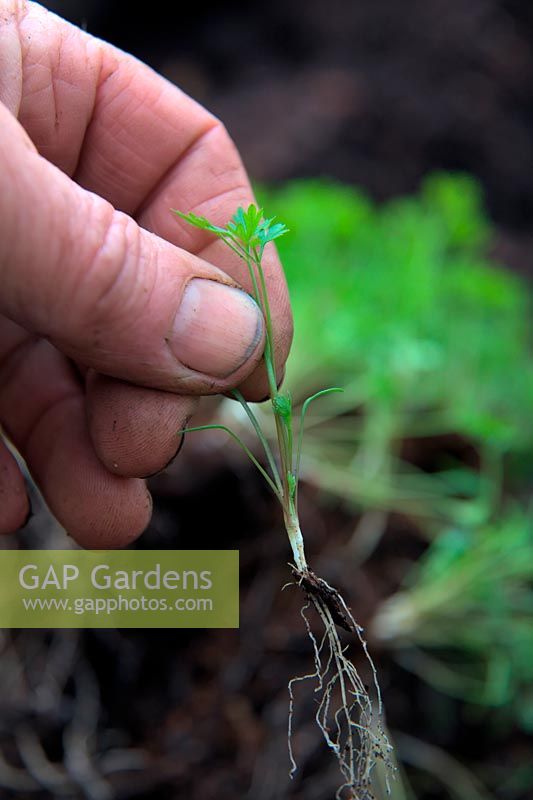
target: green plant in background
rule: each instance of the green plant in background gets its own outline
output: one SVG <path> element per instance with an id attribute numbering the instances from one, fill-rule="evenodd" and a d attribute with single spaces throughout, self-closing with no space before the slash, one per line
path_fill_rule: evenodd
<path id="1" fill-rule="evenodd" d="M 533 448 L 533 365 L 530 355 L 528 294 L 521 280 L 489 262 L 486 252 L 491 230 L 482 209 L 479 190 L 474 181 L 464 176 L 435 175 L 426 180 L 419 196 L 375 207 L 355 189 L 307 180 L 264 194 L 296 233 L 279 245 L 291 290 L 297 333 L 286 380 L 297 404 L 301 388 L 311 392 L 317 381 L 332 381 L 346 389 L 343 397 L 324 400 L 325 414 L 310 419 L 304 466 L 308 474 L 318 474 L 320 485 L 364 508 L 398 509 L 418 519 L 471 523 L 488 518 L 501 492 L 502 458 L 511 455 L 516 459 Z M 482 470 L 448 460 L 430 477 L 401 456 L 404 443 L 452 433 L 473 444 L 482 463 Z"/>
<path id="2" fill-rule="evenodd" d="M 380 607 L 371 626 L 372 634 L 390 647 L 400 663 L 442 690 L 482 707 L 497 708 L 498 719 L 533 731 L 531 615 L 533 611 L 533 525 L 526 478 L 533 466 L 533 367 L 529 289 L 523 280 L 493 263 L 487 254 L 494 233 L 484 212 L 478 185 L 468 176 L 433 175 L 424 182 L 418 195 L 376 207 L 356 189 L 319 181 L 304 181 L 262 192 L 264 200 L 276 208 L 294 232 L 278 241 L 291 292 L 296 333 L 281 406 L 272 391 L 274 422 L 263 406 L 245 407 L 238 417 L 235 404 L 225 400 L 220 416 L 231 421 L 232 433 L 245 445 L 250 419 L 268 445 L 279 433 L 278 413 L 306 411 L 306 448 L 298 457 L 298 473 L 362 513 L 349 548 L 353 558 L 362 561 L 377 544 L 394 511 L 408 519 L 429 547 L 421 560 L 409 568 L 400 590 Z M 331 384 L 342 386 L 345 392 L 325 395 L 316 416 L 304 399 Z M 291 460 L 285 458 L 286 489 L 291 492 Z"/>
<path id="3" fill-rule="evenodd" d="M 533 466 L 533 362 L 531 341 L 529 288 L 521 278 L 493 264 L 487 254 L 493 232 L 483 210 L 479 186 L 467 176 L 433 175 L 424 182 L 419 195 L 375 207 L 355 189 L 309 180 L 264 193 L 296 232 L 279 247 L 291 288 L 297 335 L 287 376 L 297 406 L 299 386 L 311 392 L 317 379 L 345 386 L 345 394 L 324 399 L 325 414 L 308 418 L 308 435 L 303 470 L 305 476 L 364 513 L 354 536 L 355 554 L 369 554 L 360 541 L 365 531 L 374 547 L 394 510 L 408 517 L 430 545 L 423 559 L 410 570 L 400 591 L 379 609 L 372 632 L 393 647 L 399 661 L 441 689 L 474 703 L 500 707 L 500 713 L 533 731 L 533 635 L 533 525 L 525 482 Z"/>
<path id="4" fill-rule="evenodd" d="M 251 204 L 246 211 L 240 207 L 225 227 L 216 226 L 205 218 L 174 211 L 181 219 L 220 238 L 247 266 L 252 288 L 252 295 L 264 314 L 266 329 L 264 359 L 269 384 L 270 404 L 276 431 L 277 459 L 255 413 L 239 391 L 233 391 L 262 447 L 266 463 L 265 469 L 239 435 L 222 424 L 203 425 L 187 429 L 182 433 L 203 430 L 223 430 L 236 440 L 267 482 L 282 507 L 284 520 L 294 559 L 293 574 L 307 598 L 302 614 L 314 651 L 315 671 L 311 674 L 295 678 L 290 682 L 289 747 L 292 766 L 296 770 L 291 744 L 292 713 L 294 700 L 293 687 L 297 681 L 315 679 L 318 704 L 315 718 L 326 742 L 337 758 L 344 781 L 335 795 L 339 799 L 344 796 L 357 800 L 371 800 L 372 769 L 378 759 L 389 764 L 390 747 L 383 727 L 381 697 L 374 666 L 368 655 L 366 643 L 344 600 L 338 592 L 310 569 L 306 559 L 298 512 L 298 485 L 301 461 L 304 419 L 311 403 L 319 397 L 341 391 L 336 388 L 318 390 L 304 400 L 301 409 L 298 432 L 294 430 L 292 399 L 288 392 L 278 390 L 271 313 L 262 262 L 265 246 L 289 232 L 284 224 L 263 218 L 263 211 Z M 377 705 L 375 709 L 366 688 L 339 637 L 337 625 L 355 635 L 362 646 L 372 668 Z M 316 638 L 305 612 L 312 605 L 323 625 L 323 633 Z"/>
<path id="5" fill-rule="evenodd" d="M 399 661 L 439 689 L 473 703 L 503 709 L 527 731 L 533 733 L 533 588 L 533 519 L 521 508 L 510 509 L 492 522 L 474 529 L 451 528 L 442 532 L 405 579 L 403 589 L 383 604 L 374 621 L 373 635 L 393 644 Z"/>

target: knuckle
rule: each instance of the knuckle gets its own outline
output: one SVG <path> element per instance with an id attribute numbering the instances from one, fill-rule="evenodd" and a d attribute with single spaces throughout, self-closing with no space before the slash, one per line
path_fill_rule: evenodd
<path id="1" fill-rule="evenodd" d="M 244 168 L 236 146 L 223 123 L 216 120 L 213 125 L 204 132 L 197 142 L 197 149 L 202 151 L 202 157 L 207 159 L 210 166 L 210 179 L 216 182 L 221 179 L 228 182 L 228 178 L 233 179 L 235 183 L 246 184 L 248 191 L 249 189 Z"/>
<path id="2" fill-rule="evenodd" d="M 196 143 L 191 156 L 191 164 L 209 164 L 209 193 L 205 192 L 205 186 L 201 196 L 191 204 L 190 210 L 200 215 L 205 215 L 216 223 L 225 224 L 229 215 L 239 206 L 247 206 L 253 199 L 253 195 L 248 177 L 236 147 L 224 125 L 216 119 L 212 126 L 205 130 Z"/>
<path id="3" fill-rule="evenodd" d="M 138 288 L 141 253 L 140 230 L 134 221 L 126 215 L 109 207 L 89 216 L 92 222 L 97 217 L 96 224 L 92 224 L 88 233 L 89 239 L 86 262 L 78 274 L 78 279 L 72 290 L 72 299 L 71 308 L 80 326 L 108 324 L 111 318 L 115 323 L 130 315 L 134 305 L 139 301 L 139 292 Z"/>

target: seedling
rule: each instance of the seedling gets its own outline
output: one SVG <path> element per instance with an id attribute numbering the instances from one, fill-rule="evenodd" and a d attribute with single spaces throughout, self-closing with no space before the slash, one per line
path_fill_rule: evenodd
<path id="1" fill-rule="evenodd" d="M 324 389 L 307 398 L 302 406 L 297 433 L 295 429 L 291 396 L 277 389 L 272 318 L 262 261 L 266 245 L 289 232 L 284 224 L 263 217 L 263 210 L 251 205 L 246 210 L 240 207 L 225 227 L 214 225 L 206 218 L 174 211 L 177 216 L 196 227 L 209 232 L 220 238 L 247 265 L 252 287 L 252 295 L 264 314 L 266 331 L 264 361 L 268 378 L 270 402 L 275 422 L 277 449 L 276 457 L 254 411 L 237 389 L 233 391 L 234 398 L 241 404 L 262 446 L 266 460 L 265 468 L 238 435 L 226 426 L 218 424 L 204 425 L 185 429 L 183 433 L 204 430 L 223 430 L 238 443 L 269 485 L 282 507 L 284 521 L 294 560 L 292 571 L 296 583 L 306 596 L 302 614 L 313 649 L 315 670 L 309 674 L 293 678 L 288 685 L 290 694 L 288 734 L 292 775 L 297 767 L 292 751 L 293 689 L 296 682 L 314 679 L 318 703 L 315 720 L 327 744 L 337 758 L 343 781 L 336 793 L 337 799 L 366 800 L 372 798 L 372 770 L 377 760 L 382 760 L 390 768 L 390 745 L 384 730 L 382 701 L 375 668 L 368 652 L 362 629 L 357 623 L 339 592 L 311 570 L 307 562 L 298 511 L 298 488 L 305 416 L 311 403 L 323 395 L 343 391 L 338 388 Z M 371 666 L 375 698 L 371 697 L 355 667 L 346 655 L 347 647 L 340 642 L 338 626 L 353 635 L 360 643 Z M 323 634 L 318 637 L 313 633 L 306 611 L 314 607 L 323 626 Z"/>
<path id="2" fill-rule="evenodd" d="M 529 486 L 533 459 L 533 373 L 530 287 L 522 277 L 490 259 L 490 244 L 499 238 L 484 209 L 480 187 L 470 176 L 438 174 L 426 177 L 417 195 L 374 205 L 358 188 L 307 179 L 262 192 L 265 202 L 276 207 L 289 225 L 298 220 L 298 235 L 282 238 L 279 249 L 293 294 L 293 310 L 299 335 L 292 352 L 286 382 L 292 389 L 295 405 L 302 386 L 313 385 L 318 374 L 325 385 L 341 382 L 346 392 L 326 398 L 320 414 L 306 416 L 305 469 L 310 480 L 362 514 L 349 545 L 352 559 L 365 560 L 384 534 L 402 539 L 406 528 L 429 541 L 429 549 L 414 565 L 397 557 L 392 574 L 396 582 L 399 569 L 408 572 L 399 591 L 378 608 L 370 626 L 371 638 L 380 638 L 398 662 L 440 690 L 471 704 L 468 715 L 484 713 L 495 731 L 514 725 L 533 733 L 533 625 L 533 520 Z M 334 309 L 334 325 L 316 326 L 317 315 Z"/>

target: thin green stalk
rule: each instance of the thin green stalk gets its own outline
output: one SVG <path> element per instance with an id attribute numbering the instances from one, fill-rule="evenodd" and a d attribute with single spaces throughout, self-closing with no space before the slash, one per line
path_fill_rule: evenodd
<path id="1" fill-rule="evenodd" d="M 259 304 L 264 314 L 266 330 L 266 337 L 264 357 L 270 389 L 271 400 L 277 395 L 278 391 L 277 385 L 273 341 L 273 329 L 271 316 L 263 270 L 260 261 L 255 260 L 252 252 L 248 250 L 246 262 L 254 284 L 254 288 L 259 299 Z M 261 285 L 261 295 L 257 282 L 256 272 L 254 265 L 257 267 Z"/>
<path id="2" fill-rule="evenodd" d="M 272 318 L 269 301 L 265 278 L 264 271 L 261 263 L 261 259 L 257 253 L 252 254 L 252 258 L 257 268 L 259 275 L 261 287 L 263 304 L 263 308 L 265 316 L 268 335 L 271 347 L 271 355 L 272 365 L 275 372 L 275 363 L 273 347 L 273 331 Z"/>
<path id="3" fill-rule="evenodd" d="M 263 432 L 257 419 L 240 391 L 235 389 L 232 393 L 242 406 L 250 421 L 264 449 L 272 474 L 280 495 L 282 492 L 282 484 L 277 466 L 271 449 L 267 439 Z"/>
<path id="4" fill-rule="evenodd" d="M 307 563 L 297 509 L 297 489 L 300 467 L 305 416 L 310 403 L 322 395 L 343 390 L 336 388 L 323 390 L 314 394 L 304 402 L 301 413 L 296 452 L 294 446 L 292 403 L 290 396 L 277 390 L 272 319 L 264 271 L 261 262 L 265 245 L 287 232 L 285 226 L 270 219 L 264 219 L 262 211 L 252 205 L 246 210 L 239 208 L 225 228 L 216 227 L 206 219 L 192 214 L 175 213 L 193 225 L 216 234 L 246 263 L 250 275 L 254 296 L 264 315 L 266 328 L 264 357 L 270 390 L 270 398 L 275 421 L 280 466 L 279 470 L 269 444 L 255 415 L 241 393 L 235 389 L 232 394 L 242 405 L 262 445 L 273 477 L 269 475 L 238 436 L 224 425 L 206 425 L 188 429 L 189 431 L 217 429 L 226 431 L 242 448 L 265 479 L 282 505 L 285 527 L 294 557 L 294 570 L 299 584 L 312 602 L 327 631 L 322 641 L 326 649 L 322 662 L 321 650 L 306 620 L 308 633 L 314 646 L 316 673 L 302 678 L 316 678 L 320 715 L 317 721 L 326 742 L 335 751 L 344 782 L 335 795 L 339 799 L 348 788 L 354 796 L 359 796 L 360 787 L 367 794 L 370 773 L 376 760 L 383 759 L 389 769 L 388 742 L 378 720 L 382 712 L 381 699 L 374 666 L 368 654 L 366 643 L 345 602 L 336 590 L 312 572 Z M 337 630 L 337 624 L 356 634 L 372 667 L 378 701 L 376 734 L 373 729 L 374 721 L 372 702 L 354 666 L 345 655 Z M 333 704 L 333 689 L 339 687 L 341 698 L 336 709 Z M 291 681 L 289 688 L 291 700 L 289 726 L 291 731 L 292 705 Z M 331 734 L 329 725 L 334 727 L 336 734 Z M 289 741 L 292 765 L 295 765 Z"/>
<path id="5" fill-rule="evenodd" d="M 246 252 L 241 246 L 237 244 L 233 238 L 228 236 L 227 238 L 223 238 L 224 243 L 243 260 L 246 256 Z M 257 292 L 254 291 L 254 298 L 259 305 L 260 301 Z"/>
<path id="6" fill-rule="evenodd" d="M 260 291 L 254 266 L 254 261 L 249 251 L 247 251 L 244 259 L 247 265 L 253 284 L 256 301 L 264 313 L 266 330 L 265 341 L 264 361 L 266 367 L 271 399 L 276 396 L 278 390 L 277 383 L 274 357 L 273 338 L 273 332 L 272 323 L 268 303 L 265 306 L 265 299 L 264 278 L 262 282 L 261 293 Z M 262 276 L 262 269 L 258 268 L 259 275 Z"/>
<path id="7" fill-rule="evenodd" d="M 210 424 L 182 429 L 179 433 L 183 434 L 205 430 L 223 430 L 235 440 L 254 464 L 265 479 L 274 493 L 278 498 L 281 503 L 284 501 L 276 485 L 255 457 L 251 451 L 241 439 L 229 428 L 221 424 Z"/>
<path id="8" fill-rule="evenodd" d="M 298 486 L 300 475 L 301 456 L 304 430 L 304 421 L 309 405 L 316 399 L 327 394 L 344 391 L 343 389 L 336 387 L 332 387 L 318 392 L 306 399 L 302 406 L 299 423 L 298 439 L 296 456 L 296 460 L 294 468 L 295 483 L 295 504 L 297 507 L 297 500 Z"/>
<path id="9" fill-rule="evenodd" d="M 247 266 L 249 272 L 253 287 L 254 297 L 259 307 L 262 307 L 260 291 L 255 272 L 253 268 L 249 253 L 247 250 L 242 250 L 243 254 L 241 257 L 245 262 Z"/>

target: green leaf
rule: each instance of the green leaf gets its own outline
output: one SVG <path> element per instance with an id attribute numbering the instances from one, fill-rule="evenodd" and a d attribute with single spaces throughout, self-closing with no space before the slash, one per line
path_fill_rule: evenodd
<path id="1" fill-rule="evenodd" d="M 206 218 L 190 212 L 187 214 L 172 208 L 173 213 L 190 224 L 200 229 L 208 231 L 224 239 L 229 243 L 231 239 L 249 249 L 259 248 L 261 256 L 266 244 L 288 232 L 288 228 L 282 223 L 274 223 L 275 218 L 263 219 L 263 209 L 251 204 L 246 210 L 240 206 L 230 220 L 225 228 L 213 224 Z"/>
<path id="2" fill-rule="evenodd" d="M 303 404 L 300 416 L 298 440 L 296 456 L 296 463 L 295 472 L 296 480 L 298 483 L 300 472 L 300 467 L 305 417 L 310 404 L 317 399 L 323 396 L 334 393 L 343 393 L 345 389 L 338 387 L 332 387 L 317 392 L 305 400 Z"/>
<path id="3" fill-rule="evenodd" d="M 290 231 L 283 223 L 276 223 L 272 226 L 271 224 L 274 218 L 270 220 L 266 221 L 259 227 L 257 235 L 262 248 L 269 242 L 274 240 L 284 235 Z"/>
<path id="4" fill-rule="evenodd" d="M 238 444 L 258 470 L 270 487 L 278 499 L 282 501 L 280 492 L 273 479 L 268 474 L 258 461 L 251 451 L 243 441 L 236 433 L 226 426 L 221 424 L 208 424 L 206 425 L 195 426 L 182 429 L 177 433 L 184 435 L 188 433 L 212 430 L 220 430 L 226 433 Z"/>
<path id="5" fill-rule="evenodd" d="M 227 228 L 227 230 L 241 241 L 246 246 L 253 246 L 257 244 L 257 236 L 258 230 L 263 214 L 263 210 L 256 207 L 255 205 L 251 204 L 246 211 L 241 207 L 239 207 L 229 222 Z"/>
<path id="6" fill-rule="evenodd" d="M 196 215 L 194 213 L 190 212 L 186 214 L 176 209 L 171 209 L 172 213 L 192 225 L 200 229 L 209 231 L 217 235 L 222 236 L 226 235 L 226 229 L 215 225 L 208 220 L 207 218 Z"/>

